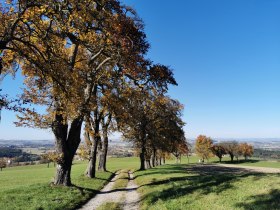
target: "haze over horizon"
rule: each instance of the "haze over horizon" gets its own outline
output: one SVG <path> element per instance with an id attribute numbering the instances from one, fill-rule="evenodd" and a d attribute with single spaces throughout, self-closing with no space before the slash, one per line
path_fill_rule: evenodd
<path id="1" fill-rule="evenodd" d="M 145 29 L 148 39 L 152 46 L 148 56 L 156 62 L 168 65 L 172 68 L 179 86 L 170 88 L 169 94 L 173 97 L 178 99 L 185 105 L 185 109 L 183 118 L 186 123 L 185 129 L 187 138 L 196 138 L 200 133 L 216 139 L 223 138 L 233 139 L 260 138 L 280 138 L 280 85 L 279 81 L 280 75 L 280 30 L 279 26 L 280 18 L 280 2 L 275 0 L 267 1 L 244 1 L 240 0 L 232 1 L 217 0 L 213 1 L 202 0 L 198 1 L 194 0 L 182 1 L 178 4 L 157 0 L 150 1 L 124 0 L 125 4 L 130 5 L 136 9 L 139 15 L 144 21 L 146 25 Z M 36 129 L 24 128 L 16 128 L 12 122 L 16 120 L 15 113 L 2 109 L 2 119 L 0 125 L 0 139 L 53 139 L 52 133 Z M 14 81 L 10 76 L 5 78 L 0 85 L 4 93 L 8 93 L 14 96 L 21 91 L 19 87 L 23 80 L 22 76 L 18 75 Z"/>

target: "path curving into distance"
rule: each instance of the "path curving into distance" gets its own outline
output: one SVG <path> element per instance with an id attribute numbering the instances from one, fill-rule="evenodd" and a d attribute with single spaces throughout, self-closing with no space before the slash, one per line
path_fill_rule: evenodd
<path id="1" fill-rule="evenodd" d="M 78 209 L 79 210 L 94 210 L 101 206 L 102 205 L 109 202 L 112 203 L 120 203 L 124 210 L 137 210 L 139 209 L 139 205 L 140 197 L 138 192 L 137 191 L 138 187 L 135 183 L 133 179 L 134 178 L 133 174 L 130 170 L 128 173 L 129 177 L 129 181 L 127 187 L 124 189 L 116 189 L 112 190 L 116 180 L 118 179 L 121 173 L 117 173 L 109 183 L 94 197 L 85 204 L 85 205 Z"/>

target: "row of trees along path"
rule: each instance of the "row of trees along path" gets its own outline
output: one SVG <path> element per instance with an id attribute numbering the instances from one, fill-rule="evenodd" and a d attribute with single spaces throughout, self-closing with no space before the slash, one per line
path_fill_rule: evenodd
<path id="1" fill-rule="evenodd" d="M 166 96 L 169 85 L 177 85 L 170 68 L 161 64 L 155 64 L 145 57 L 149 47 L 141 20 L 133 9 L 125 5 L 121 5 L 118 0 L 71 0 L 65 1 L 43 0 L 13 0 L 4 4 L 0 3 L 0 73 L 1 77 L 21 71 L 25 79 L 23 94 L 17 98 L 11 98 L 4 93 L 0 92 L 0 107 L 19 112 L 17 125 L 48 129 L 52 130 L 55 137 L 57 167 L 54 184 L 71 186 L 71 172 L 72 162 L 81 141 L 81 134 L 84 126 L 87 144 L 89 148 L 89 162 L 86 174 L 90 179 L 95 177 L 98 152 L 100 156 L 99 169 L 105 171 L 109 132 L 117 130 L 133 143 L 138 152 L 141 162 L 140 170 L 153 166 L 162 161 L 171 153 L 178 155 L 188 150 L 182 127 L 185 123 L 180 119 L 183 107 L 179 102 Z"/>

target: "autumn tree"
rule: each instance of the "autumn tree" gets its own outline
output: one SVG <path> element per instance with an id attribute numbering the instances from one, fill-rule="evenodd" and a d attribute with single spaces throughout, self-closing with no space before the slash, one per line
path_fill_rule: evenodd
<path id="1" fill-rule="evenodd" d="M 241 154 L 241 156 L 242 154 L 245 160 L 246 160 L 253 155 L 254 151 L 254 150 L 253 146 L 247 143 L 242 143 L 240 144 L 239 145 L 239 150 Z"/>
<path id="2" fill-rule="evenodd" d="M 98 85 L 100 76 L 105 75 L 110 78 L 114 76 L 106 73 L 109 68 L 113 68 L 117 65 L 121 68 L 117 71 L 119 75 L 128 75 L 137 70 L 135 64 L 141 60 L 148 47 L 140 20 L 135 17 L 129 8 L 121 6 L 117 0 L 100 0 L 96 1 L 31 1 L 16 1 L 6 9 L 1 10 L 1 15 L 6 22 L 0 26 L 0 30 L 2 57 L 2 72 L 15 71 L 15 66 L 19 66 L 26 78 L 25 83 L 27 87 L 22 98 L 25 102 L 46 107 L 47 114 L 41 114 L 32 108 L 23 110 L 18 125 L 24 125 L 43 128 L 51 128 L 56 138 L 56 150 L 62 158 L 58 165 L 54 184 L 72 185 L 70 177 L 72 161 L 81 140 L 80 136 L 83 120 L 91 111 L 95 111 Z M 98 144 L 98 132 L 94 133 L 94 142 Z"/>
<path id="3" fill-rule="evenodd" d="M 222 146 L 224 145 L 218 144 L 214 144 L 211 148 L 212 153 L 219 158 L 219 162 L 221 162 L 223 155 L 227 154 L 226 149 Z"/>
<path id="4" fill-rule="evenodd" d="M 85 145 L 80 145 L 77 151 L 77 155 L 81 158 L 79 159 L 85 160 L 89 160 L 89 156 L 90 150 L 89 152 L 89 147 Z"/>
<path id="5" fill-rule="evenodd" d="M 181 163 L 181 156 L 184 155 L 188 155 L 189 153 L 189 147 L 186 141 L 184 140 L 180 141 L 182 142 L 176 142 L 175 144 L 175 148 L 174 148 L 172 153 L 176 158 L 176 163 L 180 163 L 179 162 Z"/>
<path id="6" fill-rule="evenodd" d="M 195 150 L 197 155 L 202 158 L 203 163 L 206 158 L 208 160 L 211 156 L 212 154 L 211 149 L 213 145 L 213 140 L 209 137 L 202 135 L 201 135 L 197 137 L 195 144 Z"/>
<path id="7" fill-rule="evenodd" d="M 239 146 L 237 141 L 231 141 L 227 142 L 224 142 L 220 144 L 224 147 L 224 148 L 229 156 L 230 156 L 231 160 L 232 163 L 234 158 L 236 155 L 238 158 L 239 153 L 238 155 L 239 151 Z"/>
<path id="8" fill-rule="evenodd" d="M 124 100 L 123 107 L 119 106 L 120 110 L 118 113 L 122 113 L 122 115 L 117 115 L 117 120 L 124 137 L 132 142 L 139 152 L 140 162 L 140 171 L 150 167 L 150 165 L 155 166 L 157 162 L 161 162 L 161 156 L 158 156 L 158 153 L 168 152 L 171 153 L 176 150 L 170 150 L 175 147 L 176 144 L 178 147 L 184 138 L 184 133 L 182 128 L 184 124 L 181 119 L 182 105 L 177 101 L 158 93 L 155 91 L 151 91 L 144 89 L 136 90 L 138 89 L 128 89 L 128 92 L 122 94 L 129 95 L 128 100 Z M 152 164 L 150 163 L 152 158 Z"/>
<path id="9" fill-rule="evenodd" d="M 41 163 L 47 163 L 47 166 L 49 169 L 49 165 L 51 161 L 50 160 L 47 153 L 43 154 L 41 156 Z"/>
<path id="10" fill-rule="evenodd" d="M 53 162 L 54 163 L 54 167 L 56 163 L 61 161 L 60 153 L 59 155 L 58 153 L 54 151 L 49 151 L 51 152 L 48 152 L 44 154 L 41 155 L 41 158 L 45 161 L 47 162 L 47 166 L 49 169 L 49 163 Z"/>

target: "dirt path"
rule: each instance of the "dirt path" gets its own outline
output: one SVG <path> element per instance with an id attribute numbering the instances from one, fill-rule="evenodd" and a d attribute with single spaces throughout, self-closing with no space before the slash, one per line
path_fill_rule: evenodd
<path id="1" fill-rule="evenodd" d="M 108 202 L 116 202 L 116 203 L 120 201 L 123 195 L 123 192 L 121 191 L 112 190 L 116 180 L 117 180 L 120 175 L 120 173 L 119 173 L 115 175 L 115 176 L 100 192 L 81 208 L 78 210 L 94 210 L 96 209 L 103 204 L 107 203 Z"/>
<path id="2" fill-rule="evenodd" d="M 236 165 L 222 164 L 218 164 L 224 167 L 234 168 L 238 168 L 245 169 L 249 170 L 253 172 L 268 173 L 280 173 L 280 169 L 276 168 L 261 167 L 249 166 L 240 166 Z"/>
<path id="3" fill-rule="evenodd" d="M 129 172 L 129 181 L 126 189 L 128 190 L 126 194 L 126 198 L 124 204 L 124 210 L 137 210 L 139 209 L 139 205 L 140 197 L 138 192 L 137 191 L 138 186 L 135 183 L 133 179 L 134 179 L 133 173 Z"/>
<path id="4" fill-rule="evenodd" d="M 116 180 L 118 179 L 121 173 L 116 174 L 114 178 L 94 197 L 87 203 L 81 208 L 78 210 L 94 210 L 101 206 L 101 205 L 109 202 L 112 203 L 120 203 L 123 207 L 124 210 L 138 210 L 139 208 L 139 203 L 140 197 L 137 191 L 138 186 L 134 183 L 133 177 L 133 173 L 129 172 L 129 181 L 127 187 L 124 189 L 118 189 L 112 190 Z M 125 198 L 124 202 L 123 198 Z"/>
<path id="5" fill-rule="evenodd" d="M 214 173 L 219 174 L 223 174 L 227 173 L 232 174 L 251 173 L 280 173 L 280 169 L 274 168 L 257 167 L 249 166 L 242 166 L 230 164 L 196 164 L 198 165 L 194 165 L 191 167 L 186 168 L 187 171 L 192 172 L 203 174 L 209 174 Z"/>

